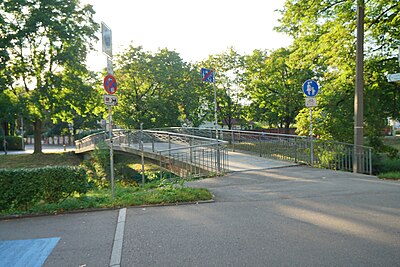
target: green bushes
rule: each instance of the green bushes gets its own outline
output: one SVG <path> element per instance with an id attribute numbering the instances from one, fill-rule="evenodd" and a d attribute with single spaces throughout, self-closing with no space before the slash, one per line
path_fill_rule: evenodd
<path id="1" fill-rule="evenodd" d="M 383 179 L 400 180 L 400 171 L 396 172 L 391 172 L 383 173 L 378 175 L 378 178 Z"/>
<path id="2" fill-rule="evenodd" d="M 372 162 L 373 164 L 372 168 L 375 175 L 382 173 L 391 172 L 400 172 L 400 158 L 391 158 L 385 155 L 379 154 L 373 154 Z"/>
<path id="3" fill-rule="evenodd" d="M 52 203 L 67 197 L 74 193 L 86 193 L 88 188 L 86 171 L 82 167 L 60 166 L 55 167 L 49 167 L 26 169 L 0 169 L 0 209 L 3 210 L 12 208 L 23 209 L 27 209 L 32 204 L 40 201 L 44 201 Z"/>
<path id="4" fill-rule="evenodd" d="M 7 150 L 23 150 L 22 145 L 22 138 L 18 136 L 6 136 L 7 146 Z M 4 150 L 3 143 L 4 137 L 1 137 L 0 140 L 0 150 Z"/>

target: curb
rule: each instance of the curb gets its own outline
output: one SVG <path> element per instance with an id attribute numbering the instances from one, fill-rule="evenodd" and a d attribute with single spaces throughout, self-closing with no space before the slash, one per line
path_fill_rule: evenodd
<path id="1" fill-rule="evenodd" d="M 124 208 L 138 208 L 161 207 L 176 206 L 187 205 L 191 205 L 204 204 L 215 203 L 214 199 L 209 200 L 205 200 L 189 202 L 166 203 L 154 204 L 135 205 L 131 206 L 121 206 L 105 208 L 84 209 L 67 211 L 58 212 L 50 213 L 38 213 L 28 214 L 14 215 L 10 215 L 0 216 L 0 221 L 11 220 L 21 219 L 28 218 L 32 218 L 48 216 L 55 216 L 73 214 L 93 212 L 113 210 L 118 210 Z"/>

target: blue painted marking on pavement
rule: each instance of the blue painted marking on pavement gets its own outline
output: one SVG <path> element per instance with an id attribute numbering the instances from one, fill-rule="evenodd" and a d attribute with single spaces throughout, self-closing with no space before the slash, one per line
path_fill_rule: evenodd
<path id="1" fill-rule="evenodd" d="M 7 267 L 11 266 L 18 267 L 41 267 L 54 248 L 57 244 L 60 238 L 44 238 L 42 239 L 16 240 L 0 241 L 0 267 Z"/>

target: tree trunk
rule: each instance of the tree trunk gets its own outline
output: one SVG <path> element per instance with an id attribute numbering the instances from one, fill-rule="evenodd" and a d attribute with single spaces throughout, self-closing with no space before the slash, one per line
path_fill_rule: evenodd
<path id="1" fill-rule="evenodd" d="M 284 133 L 287 134 L 291 133 L 289 132 L 290 130 L 289 131 L 290 127 L 290 122 L 286 122 L 285 125 Z"/>
<path id="2" fill-rule="evenodd" d="M 9 126 L 8 122 L 4 122 L 3 124 L 3 128 L 2 126 L 4 132 L 4 136 L 9 136 Z"/>
<path id="3" fill-rule="evenodd" d="M 34 152 L 32 153 L 37 154 L 42 153 L 41 133 L 42 129 L 42 122 L 40 119 L 36 119 L 34 123 Z"/>

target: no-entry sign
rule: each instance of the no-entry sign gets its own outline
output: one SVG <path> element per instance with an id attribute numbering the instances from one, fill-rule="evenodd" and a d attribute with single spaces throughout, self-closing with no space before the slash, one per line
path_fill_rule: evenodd
<path id="1" fill-rule="evenodd" d="M 104 88 L 108 94 L 114 94 L 117 90 L 117 83 L 115 77 L 109 74 L 104 79 Z"/>

